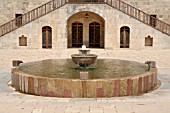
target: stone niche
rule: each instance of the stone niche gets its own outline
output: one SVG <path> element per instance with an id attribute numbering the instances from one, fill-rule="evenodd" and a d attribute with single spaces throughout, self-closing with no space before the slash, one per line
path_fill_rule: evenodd
<path id="1" fill-rule="evenodd" d="M 19 36 L 19 46 L 27 46 L 27 36 L 26 38 L 23 34 L 20 38 Z"/>
<path id="2" fill-rule="evenodd" d="M 145 37 L 145 46 L 153 46 L 153 37 L 149 36 Z"/>

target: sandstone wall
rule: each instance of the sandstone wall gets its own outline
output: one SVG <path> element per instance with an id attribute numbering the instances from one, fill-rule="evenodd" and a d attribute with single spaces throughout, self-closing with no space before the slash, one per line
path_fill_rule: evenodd
<path id="1" fill-rule="evenodd" d="M 43 4 L 51 0 L 0 0 L 0 25 L 1 25 L 15 18 L 15 14 L 23 14 L 29 11 L 30 11 L 35 8 L 38 7 Z"/>
<path id="2" fill-rule="evenodd" d="M 158 17 L 159 19 L 164 21 L 170 24 L 170 0 L 122 0 L 125 2 L 132 5 L 133 6 L 149 14 L 153 15 L 157 15 L 157 19 Z"/>
<path id="3" fill-rule="evenodd" d="M 0 25 L 4 24 L 6 22 L 10 21 L 10 20 L 15 18 L 15 14 L 18 13 L 24 14 L 25 13 L 47 2 L 51 0 L 0 0 L 0 16 L 1 20 L 0 21 Z M 149 14 L 156 14 L 159 19 L 164 21 L 170 24 L 170 0 L 121 0 Z"/>
<path id="4" fill-rule="evenodd" d="M 123 13 L 105 4 L 82 4 L 78 5 L 72 4 L 68 4 L 64 6 L 38 19 L 12 32 L 2 37 L 0 37 L 0 48 L 5 48 L 38 49 L 42 49 L 42 27 L 45 26 L 50 26 L 52 29 L 52 49 L 59 49 L 57 48 L 67 49 L 67 20 L 73 15 L 79 12 L 83 11 L 87 11 L 92 12 L 97 14 L 105 20 L 104 33 L 105 34 L 104 39 L 104 48 L 107 49 L 120 49 L 120 28 L 123 26 L 128 26 L 130 29 L 130 48 L 128 49 L 165 49 L 170 48 L 170 36 L 168 36 L 156 30 L 151 27 L 146 25 Z M 145 39 L 148 35 L 152 37 L 153 37 L 153 46 L 149 47 L 145 47 Z M 19 38 L 23 35 L 27 37 L 27 46 L 19 46 Z"/>

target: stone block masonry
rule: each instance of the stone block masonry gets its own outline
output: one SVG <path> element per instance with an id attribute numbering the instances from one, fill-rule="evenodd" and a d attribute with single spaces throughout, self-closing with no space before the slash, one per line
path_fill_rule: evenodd
<path id="1" fill-rule="evenodd" d="M 100 79 L 88 80 L 70 79 L 54 78 L 44 77 L 40 77 L 24 73 L 21 71 L 17 70 L 17 68 L 13 68 L 12 71 L 12 86 L 17 90 L 24 93 L 38 95 L 42 96 L 57 97 L 78 98 L 89 98 L 110 97 L 128 96 L 135 95 L 140 95 L 148 92 L 154 90 L 157 85 L 157 69 L 155 68 L 151 68 L 150 71 L 146 72 L 143 74 L 135 76 L 125 77 L 120 78 L 116 79 Z"/>

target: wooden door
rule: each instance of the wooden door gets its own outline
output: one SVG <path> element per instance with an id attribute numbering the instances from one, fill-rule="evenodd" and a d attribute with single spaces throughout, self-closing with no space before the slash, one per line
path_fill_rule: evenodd
<path id="1" fill-rule="evenodd" d="M 72 47 L 81 47 L 83 44 L 83 24 L 78 22 L 74 22 L 76 23 L 72 23 Z"/>
<path id="2" fill-rule="evenodd" d="M 125 27 L 121 27 L 120 32 L 120 48 L 129 48 L 130 38 L 130 31 L 129 27 L 123 26 Z"/>
<path id="3" fill-rule="evenodd" d="M 98 48 L 100 47 L 100 24 L 96 22 L 93 22 L 89 24 L 89 47 Z"/>
<path id="4" fill-rule="evenodd" d="M 48 48 L 46 49 L 51 48 L 52 48 L 52 31 L 51 27 L 47 26 L 46 26 L 42 28 L 42 48 Z"/>

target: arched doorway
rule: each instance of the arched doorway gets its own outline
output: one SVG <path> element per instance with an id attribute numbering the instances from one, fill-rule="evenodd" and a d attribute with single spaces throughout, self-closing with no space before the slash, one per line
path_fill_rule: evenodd
<path id="1" fill-rule="evenodd" d="M 72 22 L 72 47 L 81 47 L 83 44 L 83 24 L 78 22 L 74 22 L 73 24 Z"/>
<path id="2" fill-rule="evenodd" d="M 120 28 L 120 48 L 129 48 L 130 38 L 130 28 L 126 26 L 124 26 Z"/>
<path id="3" fill-rule="evenodd" d="M 83 12 L 79 12 L 73 15 L 67 20 L 67 24 L 68 48 L 77 48 L 82 46 L 83 44 L 87 46 L 85 47 L 96 48 L 104 48 L 104 24 L 105 22 L 103 18 L 97 14 L 92 12 L 84 11 Z"/>
<path id="4" fill-rule="evenodd" d="M 47 48 L 52 48 L 52 28 L 48 26 L 44 26 L 42 29 L 42 48 L 46 48 L 49 49 Z"/>

